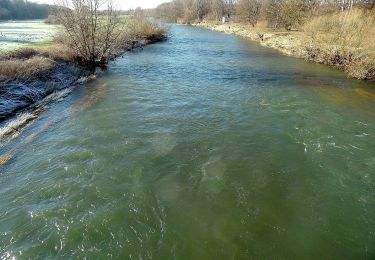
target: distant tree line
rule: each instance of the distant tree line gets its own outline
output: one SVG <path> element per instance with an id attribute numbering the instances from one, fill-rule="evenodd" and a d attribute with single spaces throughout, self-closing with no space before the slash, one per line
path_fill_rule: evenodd
<path id="1" fill-rule="evenodd" d="M 23 0 L 0 0 L 0 20 L 7 20 L 12 19 L 16 20 L 33 19 L 42 19 L 47 18 L 51 7 L 50 5 L 33 3 Z"/>
<path id="2" fill-rule="evenodd" d="M 375 0 L 173 0 L 170 2 L 164 3 L 158 6 L 154 11 L 154 16 L 174 22 L 179 21 L 186 23 L 190 23 L 196 21 L 201 21 L 202 19 L 215 20 L 220 20 L 224 16 L 231 18 L 235 18 L 235 20 L 248 23 L 254 26 L 261 20 L 266 21 L 269 27 L 282 28 L 289 30 L 293 27 L 299 27 L 307 19 L 313 15 L 318 15 L 339 10 L 344 11 L 349 11 L 354 7 L 371 9 L 375 7 Z"/>

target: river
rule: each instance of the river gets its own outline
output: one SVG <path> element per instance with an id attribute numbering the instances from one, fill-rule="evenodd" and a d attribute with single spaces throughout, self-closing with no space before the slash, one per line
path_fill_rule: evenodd
<path id="1" fill-rule="evenodd" d="M 345 78 L 344 73 L 328 67 L 285 56 L 241 38 L 192 27 L 171 26 L 171 38 L 166 42 L 156 44 L 128 53 L 111 64 L 107 72 L 99 79 L 76 89 L 64 100 L 53 105 L 17 139 L 0 149 L 2 154 L 9 153 L 14 158 L 0 168 L 0 259 L 73 258 L 170 259 L 372 259 L 375 255 L 375 84 Z"/>

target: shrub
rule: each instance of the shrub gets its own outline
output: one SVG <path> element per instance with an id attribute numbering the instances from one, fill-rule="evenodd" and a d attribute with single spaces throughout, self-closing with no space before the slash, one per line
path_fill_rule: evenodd
<path id="1" fill-rule="evenodd" d="M 270 25 L 275 28 L 280 28 L 284 27 L 285 29 L 290 30 L 293 28 L 299 28 L 310 15 L 313 8 L 313 2 L 305 0 L 269 0 L 266 5 L 265 9 L 266 13 L 266 18 Z"/>
<path id="2" fill-rule="evenodd" d="M 236 11 L 237 11 L 237 15 L 241 18 L 242 21 L 248 22 L 254 27 L 257 23 L 260 17 L 261 12 L 262 2 L 258 0 L 239 0 Z"/>
<path id="3" fill-rule="evenodd" d="M 116 45 L 116 41 L 119 35 L 118 24 L 119 26 L 118 12 L 113 7 L 112 1 L 100 0 L 59 0 L 58 2 L 59 6 L 55 13 L 57 20 L 62 26 L 66 35 L 65 44 L 74 51 L 76 55 L 80 57 L 81 61 L 87 65 L 94 66 L 107 63 L 111 55 L 112 48 Z M 102 12 L 100 8 L 106 8 Z"/>

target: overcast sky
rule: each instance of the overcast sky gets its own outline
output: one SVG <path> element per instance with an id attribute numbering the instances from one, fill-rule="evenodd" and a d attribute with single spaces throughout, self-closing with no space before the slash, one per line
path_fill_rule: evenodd
<path id="1" fill-rule="evenodd" d="M 115 0 L 116 6 L 118 6 L 118 8 L 125 10 L 131 9 L 135 9 L 136 7 L 147 8 L 153 8 L 160 4 L 161 3 L 169 1 L 167 0 Z M 43 3 L 52 4 L 57 1 L 53 0 L 28 0 L 32 2 Z"/>

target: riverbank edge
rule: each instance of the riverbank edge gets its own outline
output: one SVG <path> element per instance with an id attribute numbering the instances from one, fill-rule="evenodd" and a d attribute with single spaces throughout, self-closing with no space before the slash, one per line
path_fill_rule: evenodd
<path id="1" fill-rule="evenodd" d="M 94 79 L 100 75 L 97 70 L 93 70 L 78 63 L 59 60 L 56 60 L 53 68 L 44 72 L 36 79 L 30 81 L 24 82 L 22 80 L 16 79 L 5 83 L 0 90 L 0 94 L 2 94 L 3 98 L 0 103 L 0 123 L 9 119 L 17 114 L 27 110 L 33 109 L 33 106 L 43 99 L 57 91 L 61 91 L 74 85 L 78 85 Z M 133 50 L 139 48 L 159 42 L 165 41 L 169 38 L 166 33 L 161 35 L 153 35 L 124 43 L 123 48 L 114 55 L 113 60 L 121 56 L 125 53 Z M 43 90 L 37 93 L 36 89 Z M 11 107 L 6 110 L 6 106 Z"/>
<path id="2" fill-rule="evenodd" d="M 0 129 L 0 150 L 9 144 L 13 140 L 17 138 L 36 120 L 48 109 L 50 105 L 61 101 L 72 92 L 76 88 L 90 81 L 95 80 L 102 75 L 103 69 L 101 68 L 97 69 L 93 72 L 87 68 L 78 65 L 72 62 L 60 61 L 58 65 L 52 70 L 56 78 L 60 80 L 60 84 L 54 83 L 55 88 L 46 91 L 41 95 L 35 95 L 33 89 L 33 82 L 41 88 L 48 86 L 51 77 L 48 72 L 43 72 L 46 74 L 43 83 L 39 80 L 31 81 L 23 91 L 18 91 L 17 98 L 24 98 L 30 101 L 27 105 L 18 108 L 0 119 L 0 123 L 5 124 Z M 161 35 L 153 35 L 140 39 L 131 41 L 126 43 L 122 52 L 118 51 L 112 61 L 132 50 L 156 43 L 165 41 L 169 38 L 167 34 Z M 0 166 L 4 165 L 13 158 L 15 147 L 4 154 L 0 154 Z M 66 84 L 62 84 L 67 77 L 69 78 Z M 7 102 L 12 102 L 11 97 Z M 0 88 L 0 92 L 5 91 Z M 30 137 L 32 139 L 34 135 Z M 29 90 L 27 89 L 29 85 Z"/>
<path id="3" fill-rule="evenodd" d="M 371 68 L 359 76 L 350 75 L 345 69 L 345 65 L 340 62 L 332 62 L 326 57 L 330 50 L 314 50 L 313 46 L 308 46 L 302 38 L 303 32 L 276 32 L 264 30 L 257 28 L 248 28 L 251 26 L 239 23 L 225 23 L 225 24 L 207 21 L 202 21 L 202 22 L 190 24 L 192 26 L 199 27 L 228 34 L 240 36 L 249 39 L 258 43 L 262 46 L 274 49 L 285 55 L 327 65 L 334 68 L 345 71 L 346 76 L 360 80 L 366 80 L 375 81 L 375 68 Z M 350 54 L 349 57 L 338 57 L 341 59 L 351 59 Z"/>

